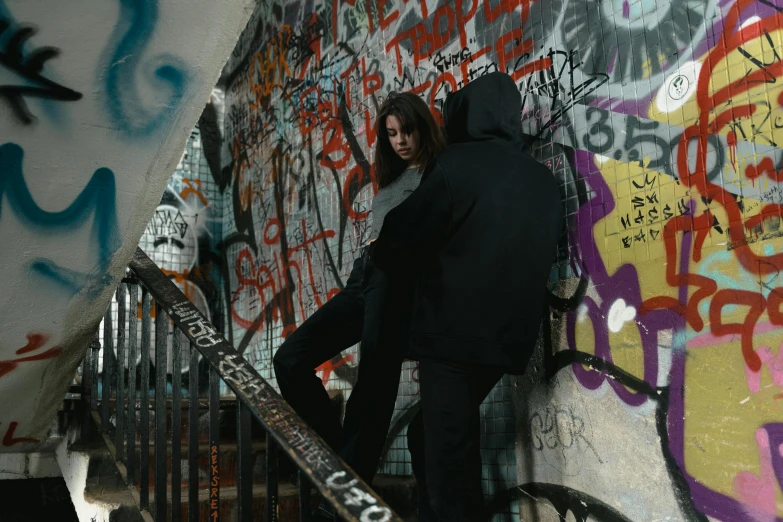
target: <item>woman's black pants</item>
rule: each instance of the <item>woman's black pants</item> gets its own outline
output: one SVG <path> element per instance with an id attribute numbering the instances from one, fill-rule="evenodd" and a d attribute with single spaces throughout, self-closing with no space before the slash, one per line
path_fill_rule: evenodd
<path id="1" fill-rule="evenodd" d="M 371 483 L 378 466 L 396 401 L 402 362 L 400 339 L 400 318 L 403 311 L 397 296 L 400 286 L 390 283 L 385 273 L 373 267 L 367 254 L 356 260 L 345 288 L 314 313 L 289 336 L 274 356 L 274 369 L 282 395 L 305 421 L 318 432 L 367 483 Z M 330 405 L 328 394 L 314 369 L 360 341 L 358 376 L 347 402 L 343 428 Z"/>

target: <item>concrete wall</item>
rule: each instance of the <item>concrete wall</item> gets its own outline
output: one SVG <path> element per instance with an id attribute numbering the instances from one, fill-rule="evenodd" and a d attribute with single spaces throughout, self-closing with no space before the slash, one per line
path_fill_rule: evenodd
<path id="1" fill-rule="evenodd" d="M 4 405 L 0 410 L 0 451 L 22 451 L 43 439 L 89 340 L 108 304 L 112 292 L 159 201 L 163 191 L 226 60 L 254 5 L 254 1 L 129 0 L 64 2 L 38 0 L 0 1 L 0 160 L 0 243 L 2 247 L 0 302 L 0 397 Z"/>
<path id="2" fill-rule="evenodd" d="M 515 78 L 524 99 L 524 126 L 538 158 L 552 169 L 560 184 L 570 223 L 552 276 L 551 312 L 528 375 L 501 384 L 484 407 L 485 491 L 510 493 L 494 498 L 499 512 L 520 513 L 524 520 L 631 521 L 672 520 L 783 521 L 783 367 L 780 269 L 783 265 L 781 230 L 781 97 L 783 5 L 773 0 L 603 0 L 306 1 L 273 2 L 258 9 L 229 62 L 224 166 L 232 172 L 226 195 L 224 250 L 228 264 L 230 337 L 265 375 L 271 376 L 271 356 L 283 337 L 339 290 L 368 234 L 370 201 L 376 189 L 371 164 L 376 110 L 391 89 L 418 92 L 437 114 L 447 93 L 488 72 L 500 69 Z M 351 353 L 321 368 L 329 387 L 349 390 L 356 363 Z M 400 413 L 416 401 L 416 370 L 409 366 L 401 384 Z M 406 472 L 404 450 L 393 449 L 386 458 L 391 471 Z"/>

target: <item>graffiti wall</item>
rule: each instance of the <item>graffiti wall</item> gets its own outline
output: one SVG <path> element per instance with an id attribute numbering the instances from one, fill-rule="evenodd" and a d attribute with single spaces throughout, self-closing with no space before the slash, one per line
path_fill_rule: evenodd
<path id="1" fill-rule="evenodd" d="M 273 381 L 272 356 L 285 337 L 344 286 L 355 258 L 370 237 L 370 206 L 377 189 L 372 160 L 376 137 L 373 129 L 377 110 L 390 91 L 411 90 L 421 95 L 440 119 L 440 105 L 446 94 L 481 74 L 497 69 L 489 63 L 501 48 L 504 69 L 523 69 L 523 45 L 518 37 L 521 14 L 529 9 L 517 3 L 448 2 L 301 1 L 275 2 L 258 8 L 226 67 L 225 168 L 230 175 L 225 194 L 223 251 L 226 257 L 229 318 L 226 323 L 229 338 L 263 375 Z M 484 490 L 491 496 L 516 484 L 515 437 L 511 379 L 506 378 L 491 395 L 483 409 Z M 382 472 L 410 474 L 410 457 L 405 446 L 406 426 L 419 401 L 416 366 L 409 361 L 402 373 L 397 409 Z M 326 387 L 348 398 L 357 373 L 358 356 L 353 348 L 318 368 Z M 499 507 L 499 520 L 518 519 L 516 502 Z"/>
<path id="2" fill-rule="evenodd" d="M 222 90 L 215 89 L 199 122 L 191 132 L 180 160 L 166 187 L 159 204 L 140 239 L 139 246 L 217 328 L 222 329 L 224 306 L 221 262 L 219 246 L 222 235 L 222 196 L 218 182 L 213 174 L 213 167 L 219 167 L 220 145 L 222 141 L 217 123 L 208 121 L 209 116 L 222 110 Z M 111 347 L 115 357 L 118 344 L 118 296 L 115 292 L 111 303 L 112 333 Z M 141 293 L 138 294 L 136 303 L 131 304 L 129 292 L 124 292 L 125 310 L 136 310 L 137 319 L 141 320 Z M 172 368 L 173 321 L 168 323 L 168 364 L 163 373 L 171 374 Z M 185 353 L 182 360 L 182 373 L 189 372 L 189 355 Z M 157 371 L 154 355 L 156 347 L 151 345 L 150 363 L 153 372 Z M 103 325 L 98 329 L 100 345 L 105 346 Z M 156 325 L 153 319 L 150 324 L 150 337 L 155 340 Z M 130 314 L 124 314 L 124 331 L 129 327 Z M 137 332 L 137 342 L 141 343 L 142 333 L 140 327 Z M 100 356 L 98 364 L 101 372 L 104 358 Z M 207 373 L 200 382 L 208 384 Z M 139 353 L 135 365 L 139 364 L 141 357 Z"/>
<path id="3" fill-rule="evenodd" d="M 239 348 L 269 377 L 273 352 L 287 334 L 340 289 L 370 230 L 369 204 L 377 189 L 372 166 L 375 114 L 390 90 L 417 92 L 438 116 L 446 94 L 496 69 L 514 77 L 524 102 L 523 126 L 534 152 L 558 179 L 569 220 L 551 276 L 550 312 L 528 375 L 499 385 L 483 415 L 485 487 L 498 511 L 538 520 L 725 520 L 783 520 L 783 304 L 781 207 L 783 102 L 783 4 L 776 0 L 600 0 L 302 1 L 268 4 L 257 9 L 227 66 L 224 251 L 227 263 L 228 331 Z M 357 356 L 350 352 L 320 368 L 325 383 L 349 393 Z M 411 364 L 402 377 L 398 418 L 416 402 L 416 371 Z M 387 466 L 406 460 L 404 446 L 398 438 L 387 456 Z"/>
<path id="4" fill-rule="evenodd" d="M 54 2 L 39 0 L 0 1 L 0 230 L 2 281 L 0 304 L 0 393 L 4 403 L 0 411 L 0 451 L 24 451 L 44 438 L 114 288 L 158 203 L 170 175 L 174 171 L 187 139 L 254 4 L 251 0 L 220 6 L 205 2 L 171 0 Z"/>
<path id="5" fill-rule="evenodd" d="M 517 464 L 525 510 L 571 513 L 576 520 L 783 520 L 783 366 L 780 270 L 783 266 L 781 231 L 780 123 L 783 3 L 742 0 L 728 2 L 617 3 L 613 12 L 607 3 L 573 2 L 530 10 L 528 24 L 548 69 L 526 76 L 519 84 L 525 100 L 525 130 L 537 138 L 533 148 L 561 181 L 570 219 L 556 284 L 552 286 L 550 319 L 544 326 L 538 371 L 519 380 Z"/>

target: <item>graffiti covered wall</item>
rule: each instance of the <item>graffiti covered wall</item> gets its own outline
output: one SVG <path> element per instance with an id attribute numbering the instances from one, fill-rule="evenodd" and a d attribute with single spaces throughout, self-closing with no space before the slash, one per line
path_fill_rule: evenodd
<path id="1" fill-rule="evenodd" d="M 569 222 L 552 272 L 551 307 L 534 363 L 525 377 L 502 383 L 492 396 L 483 421 L 486 492 L 495 494 L 496 509 L 539 520 L 783 520 L 783 304 L 781 219 L 783 154 L 776 142 L 782 138 L 783 4 L 776 0 L 505 0 L 325 0 L 303 0 L 260 6 L 229 61 L 225 131 L 227 184 L 224 241 L 227 271 L 228 333 L 260 370 L 271 377 L 271 356 L 281 340 L 340 288 L 369 232 L 369 204 L 376 190 L 372 161 L 374 115 L 389 91 L 409 90 L 422 96 L 437 115 L 447 92 L 496 69 L 514 77 L 524 101 L 523 126 L 539 159 L 550 167 L 560 184 Z M 350 353 L 323 366 L 322 376 L 331 388 L 350 389 L 355 355 Z M 408 367 L 402 378 L 399 417 L 417 398 L 415 367 Z M 387 457 L 387 464 L 406 459 L 398 439 Z M 513 396 L 513 420 L 506 417 Z"/>
<path id="2" fill-rule="evenodd" d="M 213 180 L 204 158 L 204 142 L 201 130 L 198 125 L 191 133 L 184 153 L 177 168 L 171 177 L 162 198 L 140 240 L 139 245 L 155 262 L 215 325 L 220 328 L 222 317 L 220 257 L 216 249 L 222 235 L 222 198 Z"/>
<path id="3" fill-rule="evenodd" d="M 3 245 L 0 338 L 0 451 L 24 451 L 44 438 L 113 290 L 141 236 L 182 153 L 183 147 L 255 2 L 198 2 L 173 0 L 53 2 L 41 0 L 0 1 L 0 241 Z"/>
<path id="4" fill-rule="evenodd" d="M 544 327 L 538 371 L 519 380 L 517 463 L 525 509 L 571 512 L 577 520 L 681 520 L 770 521 L 783 519 L 783 319 L 780 308 L 783 289 L 778 276 L 783 265 L 781 223 L 781 100 L 783 3 L 741 0 L 725 2 L 617 2 L 613 12 L 606 1 L 584 10 L 590 2 L 551 3 L 551 10 L 531 8 L 529 23 L 549 70 L 529 75 L 519 83 L 525 99 L 525 130 L 538 138 L 533 148 L 560 178 L 570 218 L 557 284 L 552 288 L 551 315 Z M 531 495 L 547 506 L 534 507 Z"/>
<path id="5" fill-rule="evenodd" d="M 139 241 L 140 248 L 173 280 L 175 284 L 217 328 L 222 329 L 224 308 L 221 260 L 219 246 L 222 235 L 222 197 L 214 169 L 219 167 L 221 138 L 217 120 L 209 121 L 212 115 L 216 116 L 222 109 L 222 90 L 215 89 L 205 110 L 189 137 L 179 163 L 171 176 L 155 211 Z M 111 322 L 113 335 L 110 346 L 116 358 L 118 343 L 118 295 L 112 297 Z M 172 370 L 172 350 L 174 326 L 171 322 L 168 329 L 168 365 L 164 372 L 170 374 Z M 125 292 L 125 310 L 136 309 L 137 319 L 141 318 L 141 292 L 137 298 L 137 302 L 131 305 L 129 292 Z M 189 373 L 189 356 L 186 351 L 182 360 L 182 373 Z M 150 346 L 150 365 L 155 371 L 155 346 Z M 105 347 L 103 322 L 98 330 L 100 344 Z M 153 320 L 150 325 L 150 337 L 155 338 L 156 324 Z M 125 330 L 129 327 L 130 315 L 125 313 Z M 142 331 L 138 329 L 137 342 L 141 343 Z M 200 382 L 209 385 L 206 373 Z M 103 367 L 102 355 L 98 363 L 100 372 Z M 138 355 L 135 364 L 139 364 L 142 355 Z"/>
<path id="6" fill-rule="evenodd" d="M 484 8 L 478 4 L 458 17 L 453 3 L 439 7 L 433 2 L 372 2 L 363 0 L 348 2 L 288 1 L 259 6 L 227 65 L 224 171 L 230 172 L 225 197 L 223 250 L 225 254 L 228 308 L 227 337 L 273 383 L 272 356 L 287 335 L 341 289 L 360 250 L 370 237 L 370 203 L 377 189 L 372 164 L 376 110 L 390 90 L 412 90 L 423 95 L 435 110 L 448 91 L 460 82 L 453 74 L 468 67 L 468 52 L 457 52 L 475 39 L 474 19 L 484 18 Z M 505 379 L 485 406 L 485 457 L 485 488 L 489 494 L 516 484 L 511 379 Z M 407 363 L 403 371 L 391 442 L 381 470 L 388 473 L 410 474 L 410 458 L 405 447 L 405 429 L 418 401 L 417 371 L 413 363 Z M 320 366 L 319 372 L 326 386 L 348 398 L 358 367 L 358 356 L 354 348 Z M 502 6 L 492 10 L 492 31 L 498 31 L 519 15 L 517 6 Z M 441 34 L 433 40 L 433 16 Z M 502 512 L 511 513 L 516 506 L 504 506 Z"/>

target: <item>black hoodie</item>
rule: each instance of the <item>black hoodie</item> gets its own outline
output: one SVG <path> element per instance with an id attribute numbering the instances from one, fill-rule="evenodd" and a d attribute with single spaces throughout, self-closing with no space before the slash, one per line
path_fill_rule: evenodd
<path id="1" fill-rule="evenodd" d="M 428 166 L 418 189 L 404 202 L 387 214 L 381 233 L 370 249 L 374 265 L 391 273 L 415 278 L 409 357 L 424 357 L 499 367 L 510 373 L 524 373 L 538 334 L 546 295 L 546 285 L 555 255 L 563 219 L 561 197 L 552 172 L 522 151 L 521 97 L 511 77 L 494 72 L 472 82 L 445 100 L 444 117 L 450 145 Z"/>

